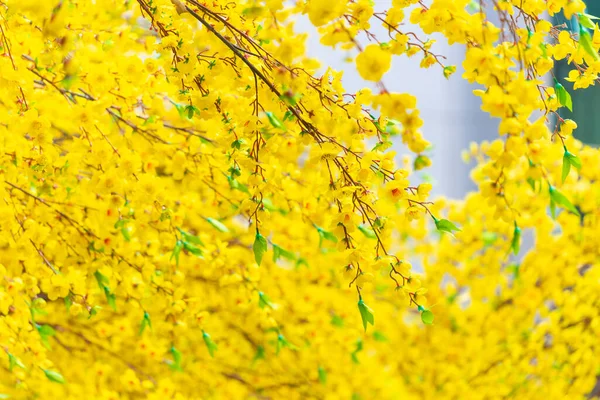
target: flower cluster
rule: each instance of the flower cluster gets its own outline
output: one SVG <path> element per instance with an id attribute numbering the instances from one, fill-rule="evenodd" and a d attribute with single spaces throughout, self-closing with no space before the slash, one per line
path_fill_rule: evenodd
<path id="1" fill-rule="evenodd" d="M 493 396 L 528 398 L 577 398 L 594 395 L 598 365 L 593 356 L 598 323 L 598 229 L 600 153 L 572 138 L 577 123 L 560 117 L 561 107 L 572 108 L 571 96 L 561 83 L 545 80 L 556 60 L 567 58 L 575 67 L 569 77 L 577 90 L 594 84 L 600 71 L 600 30 L 580 0 L 491 0 L 501 25 L 491 24 L 482 3 L 465 0 L 394 0 L 388 10 L 379 13 L 369 0 L 243 1 L 148 0 L 104 2 L 85 0 L 56 1 L 2 0 L 0 8 L 0 346 L 3 353 L 0 398 L 72 398 L 131 399 L 244 398 L 485 398 Z M 437 33 L 466 48 L 463 78 L 478 85 L 483 110 L 500 119 L 498 140 L 472 145 L 464 158 L 478 161 L 472 175 L 480 189 L 459 202 L 430 199 L 431 184 L 415 176 L 431 163 L 415 96 L 387 91 L 383 82 L 395 56 L 420 57 L 420 66 L 450 77 L 458 70 L 433 51 L 435 41 L 404 29 L 405 17 L 428 35 Z M 378 86 L 347 94 L 340 73 L 329 68 L 319 77 L 319 62 L 305 56 L 305 36 L 295 33 L 293 21 L 306 13 L 326 45 L 358 51 L 355 63 L 360 76 Z M 541 19 L 545 12 L 575 16 L 582 27 L 575 33 Z M 536 242 L 521 260 L 521 238 L 534 231 Z M 390 146 L 400 140 L 412 153 L 399 159 Z M 384 41 L 371 32 L 371 24 L 381 24 L 390 36 Z"/>

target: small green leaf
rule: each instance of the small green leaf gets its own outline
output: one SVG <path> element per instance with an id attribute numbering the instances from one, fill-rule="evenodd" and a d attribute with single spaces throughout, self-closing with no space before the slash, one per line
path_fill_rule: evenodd
<path id="1" fill-rule="evenodd" d="M 549 189 L 551 200 L 551 208 L 553 203 L 559 205 L 566 209 L 566 210 L 570 211 L 579 216 L 581 216 L 580 212 L 577 209 L 568 199 L 568 198 L 551 185 Z"/>
<path id="2" fill-rule="evenodd" d="M 569 159 L 565 154 L 563 157 L 562 176 L 562 182 L 564 183 L 569 174 L 571 165 L 571 163 Z"/>
<path id="3" fill-rule="evenodd" d="M 278 245 L 277 244 L 273 244 L 273 261 L 275 262 L 281 257 L 282 257 L 291 261 L 296 261 L 296 255 L 289 251 L 284 249 Z"/>
<path id="4" fill-rule="evenodd" d="M 104 289 L 105 294 L 107 302 L 111 308 L 115 311 L 117 311 L 116 304 L 116 298 L 115 294 L 110 292 L 109 288 L 105 286 Z"/>
<path id="5" fill-rule="evenodd" d="M 377 239 L 377 236 L 375 232 L 369 227 L 365 225 L 359 225 L 358 228 L 364 235 L 366 237 L 370 239 Z"/>
<path id="6" fill-rule="evenodd" d="M 320 238 L 320 248 L 322 245 L 323 240 L 328 240 L 332 242 L 337 243 L 337 238 L 333 233 L 326 231 L 323 229 L 317 226 L 317 230 Z"/>
<path id="7" fill-rule="evenodd" d="M 286 131 L 286 127 L 284 125 L 279 119 L 277 116 L 276 116 L 271 112 L 267 112 L 264 114 L 266 114 L 268 118 L 271 125 L 276 128 L 281 130 Z"/>
<path id="8" fill-rule="evenodd" d="M 360 299 L 358 303 L 358 306 L 365 332 L 366 332 L 367 326 L 368 322 L 369 323 L 374 326 L 374 318 L 373 311 L 366 305 L 362 299 Z"/>
<path id="9" fill-rule="evenodd" d="M 376 330 L 373 334 L 374 341 L 375 340 L 379 342 L 385 342 L 388 340 L 386 336 L 381 332 L 377 331 Z"/>
<path id="10" fill-rule="evenodd" d="M 319 380 L 321 384 L 325 385 L 327 381 L 327 371 L 321 366 L 319 366 L 318 369 L 318 374 Z"/>
<path id="11" fill-rule="evenodd" d="M 7 352 L 9 359 L 9 371 L 11 371 L 13 370 L 15 366 L 17 366 L 23 369 L 26 369 L 25 365 L 22 362 L 19 358 L 15 356 L 8 352 Z"/>
<path id="12" fill-rule="evenodd" d="M 51 370 L 43 369 L 43 371 L 48 379 L 53 382 L 63 384 L 65 383 L 65 380 L 63 376 L 59 373 L 55 371 Z"/>
<path id="13" fill-rule="evenodd" d="M 257 232 L 253 246 L 253 250 L 255 258 L 256 263 L 260 266 L 263 258 L 264 252 L 265 254 L 268 248 L 268 247 L 266 238 L 259 233 Z"/>
<path id="14" fill-rule="evenodd" d="M 94 316 L 98 314 L 98 312 L 103 308 L 97 305 L 91 308 L 89 312 L 89 316 L 88 319 L 90 319 Z"/>
<path id="15" fill-rule="evenodd" d="M 573 110 L 573 106 L 572 99 L 570 93 L 566 90 L 562 84 L 560 84 L 555 78 L 555 91 L 560 104 L 563 106 L 567 107 L 572 113 Z"/>
<path id="16" fill-rule="evenodd" d="M 180 351 L 173 346 L 172 346 L 170 350 L 171 353 L 173 357 L 173 361 L 170 365 L 171 369 L 175 371 L 183 371 L 182 367 L 181 366 L 182 359 L 182 355 Z"/>
<path id="17" fill-rule="evenodd" d="M 259 292 L 259 307 L 261 308 L 270 307 L 268 308 L 273 308 L 273 307 L 270 300 L 268 296 L 262 292 Z"/>
<path id="18" fill-rule="evenodd" d="M 227 233 L 229 230 L 224 224 L 217 220 L 212 218 L 206 218 L 206 221 L 212 225 L 213 227 L 221 232 Z"/>
<path id="19" fill-rule="evenodd" d="M 179 257 L 180 253 L 184 246 L 183 241 L 179 240 L 177 240 L 170 259 L 172 260 L 174 257 L 176 260 L 176 265 L 179 266 Z"/>
<path id="20" fill-rule="evenodd" d="M 263 346 L 259 345 L 257 346 L 257 350 L 254 357 L 252 361 L 252 364 L 256 363 L 258 360 L 265 359 L 265 350 Z"/>
<path id="21" fill-rule="evenodd" d="M 337 315 L 333 315 L 332 319 L 331 320 L 331 324 L 337 327 L 343 327 L 344 325 L 344 319 L 341 317 Z"/>
<path id="22" fill-rule="evenodd" d="M 209 334 L 204 331 L 202 331 L 203 339 L 210 355 L 212 357 L 214 357 L 214 353 L 218 348 L 217 346 L 212 339 Z"/>
<path id="23" fill-rule="evenodd" d="M 595 24 L 590 17 L 594 17 L 587 14 L 582 13 L 578 13 L 577 15 L 578 17 L 579 23 L 586 28 L 594 30 L 595 28 Z"/>
<path id="24" fill-rule="evenodd" d="M 511 242 L 511 248 L 513 252 L 514 255 L 517 255 L 519 253 L 521 240 L 521 230 L 516 223 L 515 224 L 512 241 Z"/>
<path id="25" fill-rule="evenodd" d="M 571 153 L 567 151 L 566 150 L 565 155 L 568 159 L 569 157 L 570 164 L 574 167 L 579 170 L 582 166 L 582 162 L 581 161 L 578 157 Z"/>
<path id="26" fill-rule="evenodd" d="M 182 230 L 181 228 L 177 228 L 177 229 L 180 233 L 182 235 L 182 239 L 186 242 L 191 243 L 197 245 L 203 246 L 203 244 L 199 238 L 195 235 L 193 235 L 187 232 Z"/>
<path id="27" fill-rule="evenodd" d="M 460 231 L 460 230 L 455 224 L 450 221 L 446 219 L 438 219 L 434 217 L 434 220 L 436 227 L 438 231 L 453 234 L 454 231 Z"/>
<path id="28" fill-rule="evenodd" d="M 280 350 L 285 347 L 289 348 L 292 350 L 297 350 L 297 347 L 289 342 L 282 334 L 279 334 L 277 340 L 276 350 L 276 354 L 279 354 Z"/>
<path id="29" fill-rule="evenodd" d="M 421 319 L 423 323 L 427 325 L 431 325 L 433 323 L 434 319 L 434 314 L 429 310 L 423 310 L 421 313 Z"/>
<path id="30" fill-rule="evenodd" d="M 496 240 L 497 240 L 498 236 L 496 233 L 492 232 L 484 232 L 482 236 L 482 239 L 485 247 L 491 246 Z"/>
<path id="31" fill-rule="evenodd" d="M 592 38 L 590 34 L 584 26 L 580 25 L 579 30 L 579 46 L 583 48 L 593 59 L 595 61 L 600 61 L 600 57 L 594 47 L 593 48 Z"/>
<path id="32" fill-rule="evenodd" d="M 192 244 L 185 241 L 183 241 L 183 245 L 184 249 L 190 253 L 195 255 L 201 258 L 203 258 L 203 254 L 201 250 Z"/>
<path id="33" fill-rule="evenodd" d="M 147 327 L 150 329 L 152 329 L 151 323 L 150 316 L 147 312 L 144 312 L 143 320 L 142 320 L 139 333 L 140 337 L 142 335 L 146 327 Z"/>

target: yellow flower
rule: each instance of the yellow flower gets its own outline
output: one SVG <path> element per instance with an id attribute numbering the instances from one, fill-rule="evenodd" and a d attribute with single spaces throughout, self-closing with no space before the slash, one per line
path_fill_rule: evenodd
<path id="1" fill-rule="evenodd" d="M 356 58 L 356 67 L 361 77 L 366 80 L 373 81 L 380 81 L 384 74 L 390 69 L 392 56 L 390 52 L 387 50 L 382 49 L 382 47 L 376 44 L 369 44 Z"/>

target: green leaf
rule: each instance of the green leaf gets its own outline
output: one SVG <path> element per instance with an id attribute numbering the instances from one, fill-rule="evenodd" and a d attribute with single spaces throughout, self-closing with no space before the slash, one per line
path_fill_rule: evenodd
<path id="1" fill-rule="evenodd" d="M 591 29 L 595 29 L 595 24 L 592 20 L 592 18 L 596 18 L 596 17 L 586 14 L 582 13 L 578 13 L 577 15 L 578 17 L 579 23 L 586 28 Z"/>
<path id="2" fill-rule="evenodd" d="M 179 240 L 177 240 L 171 256 L 170 259 L 171 261 L 174 257 L 176 260 L 176 265 L 179 266 L 179 257 L 180 253 L 184 246 L 183 241 Z"/>
<path id="3" fill-rule="evenodd" d="M 230 176 L 227 176 L 227 178 L 231 188 L 237 190 L 238 190 L 244 193 L 249 194 L 249 192 L 248 188 L 244 185 L 240 183 L 235 179 Z"/>
<path id="4" fill-rule="evenodd" d="M 337 315 L 333 315 L 332 319 L 331 320 L 331 324 L 337 327 L 343 327 L 344 325 L 344 319 L 341 317 Z"/>
<path id="5" fill-rule="evenodd" d="M 371 151 L 378 151 L 383 152 L 388 149 L 393 145 L 393 142 L 389 141 L 390 140 L 386 140 L 384 141 L 378 142 L 372 149 Z"/>
<path id="6" fill-rule="evenodd" d="M 212 339 L 209 334 L 204 331 L 202 331 L 202 333 L 203 339 L 211 357 L 214 357 L 214 353 L 218 348 L 217 346 Z"/>
<path id="7" fill-rule="evenodd" d="M 571 165 L 577 169 L 580 170 L 582 166 L 582 162 L 581 161 L 578 157 L 571 153 L 567 151 L 566 150 L 565 154 L 569 159 Z"/>
<path id="8" fill-rule="evenodd" d="M 139 335 L 141 336 L 143 333 L 146 327 L 147 327 L 150 329 L 152 329 L 151 323 L 150 316 L 147 312 L 144 312 L 144 314 L 142 322 L 140 328 Z"/>
<path id="9" fill-rule="evenodd" d="M 521 230 L 516 223 L 515 224 L 512 241 L 511 242 L 511 248 L 513 252 L 514 255 L 517 255 L 519 253 L 521 240 Z"/>
<path id="10" fill-rule="evenodd" d="M 281 257 L 282 257 L 291 261 L 296 261 L 296 255 L 289 251 L 284 249 L 278 245 L 277 244 L 273 244 L 273 262 L 275 262 Z"/>
<path id="11" fill-rule="evenodd" d="M 356 347 L 354 351 L 351 354 L 352 361 L 356 364 L 358 364 L 360 363 L 358 358 L 357 355 L 359 352 L 363 350 L 363 343 L 361 338 L 359 338 L 356 343 Z"/>
<path id="12" fill-rule="evenodd" d="M 266 114 L 268 118 L 271 125 L 276 128 L 281 130 L 285 131 L 287 130 L 283 123 L 279 120 L 277 116 L 276 116 L 271 112 L 267 112 L 264 114 Z"/>
<path id="13" fill-rule="evenodd" d="M 199 238 L 195 235 L 193 235 L 187 232 L 182 230 L 181 228 L 177 228 L 177 229 L 180 233 L 181 234 L 184 241 L 190 243 L 197 245 L 203 246 L 203 244 Z"/>
<path id="14" fill-rule="evenodd" d="M 421 319 L 423 323 L 427 325 L 431 325 L 433 323 L 434 319 L 434 314 L 429 310 L 423 310 L 421 314 Z"/>
<path id="15" fill-rule="evenodd" d="M 289 348 L 292 350 L 297 350 L 297 347 L 289 342 L 282 334 L 279 334 L 277 340 L 276 350 L 276 354 L 279 354 L 280 350 L 285 347 Z"/>
<path id="16" fill-rule="evenodd" d="M 26 369 L 25 365 L 22 362 L 19 358 L 15 356 L 8 352 L 7 352 L 9 359 L 9 371 L 11 371 L 13 370 L 15 366 L 17 366 L 23 369 Z"/>
<path id="17" fill-rule="evenodd" d="M 364 235 L 366 237 L 370 239 L 377 239 L 377 236 L 375 232 L 369 227 L 365 225 L 359 225 L 358 228 Z"/>
<path id="18" fill-rule="evenodd" d="M 105 294 L 107 302 L 111 308 L 115 311 L 117 311 L 116 302 L 116 298 L 115 294 L 110 292 L 109 288 L 105 286 L 104 289 Z"/>
<path id="19" fill-rule="evenodd" d="M 565 154 L 563 157 L 562 176 L 562 182 L 564 183 L 569 174 L 571 165 L 570 159 Z"/>
<path id="20" fill-rule="evenodd" d="M 367 326 L 368 322 L 369 323 L 374 326 L 374 318 L 373 311 L 366 305 L 362 299 L 360 299 L 358 303 L 358 306 L 365 332 L 366 332 Z"/>
<path id="21" fill-rule="evenodd" d="M 98 313 L 102 308 L 102 307 L 95 305 L 97 306 L 93 306 L 89 312 L 89 316 L 88 319 L 90 319 L 94 316 L 98 314 Z"/>
<path id="22" fill-rule="evenodd" d="M 59 373 L 55 371 L 51 370 L 43 369 L 43 371 L 48 379 L 53 382 L 63 384 L 65 383 L 65 380 L 63 376 Z"/>
<path id="23" fill-rule="evenodd" d="M 206 221 L 212 225 L 213 227 L 221 232 L 227 233 L 229 230 L 224 224 L 217 220 L 212 218 L 206 218 Z"/>
<path id="24" fill-rule="evenodd" d="M 317 230 L 320 237 L 320 248 L 322 245 L 323 240 L 328 240 L 332 242 L 337 243 L 337 238 L 333 233 L 326 231 L 323 229 L 317 226 Z"/>
<path id="25" fill-rule="evenodd" d="M 203 254 L 201 250 L 192 244 L 185 241 L 183 241 L 183 245 L 184 249 L 190 253 L 195 255 L 201 258 L 203 258 Z"/>
<path id="26" fill-rule="evenodd" d="M 263 346 L 259 345 L 257 346 L 257 350 L 254 357 L 252 361 L 252 364 L 256 363 L 258 360 L 265 359 L 265 350 Z"/>
<path id="27" fill-rule="evenodd" d="M 264 253 L 266 252 L 268 247 L 266 238 L 259 233 L 257 232 L 253 246 L 253 249 L 256 263 L 260 266 L 261 264 Z"/>
<path id="28" fill-rule="evenodd" d="M 484 232 L 482 236 L 482 239 L 485 247 L 491 246 L 496 240 L 497 240 L 498 236 L 496 233 L 492 232 Z"/>
<path id="29" fill-rule="evenodd" d="M 593 59 L 595 61 L 600 61 L 600 57 L 597 52 L 594 48 L 592 42 L 592 37 L 584 26 L 580 25 L 579 34 L 579 46 L 583 48 Z"/>
<path id="30" fill-rule="evenodd" d="M 580 212 L 577 209 L 568 199 L 567 197 L 557 190 L 557 189 L 550 185 L 549 191 L 551 198 L 551 208 L 552 206 L 552 202 L 556 204 L 561 206 L 567 210 L 570 211 L 579 216 L 581 216 Z"/>
<path id="31" fill-rule="evenodd" d="M 576 169 L 580 170 L 582 166 L 581 160 L 576 156 L 568 151 L 565 146 L 565 151 L 563 157 L 562 180 L 563 184 L 567 177 L 570 171 L 571 166 L 575 167 Z"/>
<path id="32" fill-rule="evenodd" d="M 374 341 L 375 340 L 379 342 L 385 342 L 388 340 L 386 336 L 381 332 L 377 331 L 376 330 L 373 334 Z"/>
<path id="33" fill-rule="evenodd" d="M 562 84 L 560 84 L 555 78 L 555 91 L 560 104 L 563 106 L 567 107 L 572 113 L 573 110 L 573 106 L 572 99 L 570 93 L 566 90 Z"/>
<path id="34" fill-rule="evenodd" d="M 552 218 L 555 219 L 556 217 L 556 205 L 555 201 L 551 198 L 550 205 L 550 209 Z"/>
<path id="35" fill-rule="evenodd" d="M 270 307 L 268 308 L 273 308 L 273 307 L 270 300 L 268 296 L 262 292 L 259 292 L 259 307 L 261 308 Z"/>
<path id="36" fill-rule="evenodd" d="M 321 384 L 325 385 L 327 381 L 327 371 L 321 366 L 319 366 L 318 369 L 318 374 L 319 380 Z"/>
<path id="37" fill-rule="evenodd" d="M 446 219 L 438 219 L 434 217 L 434 220 L 437 230 L 441 232 L 446 232 L 451 234 L 455 231 L 460 231 L 460 230 L 455 224 L 450 221 Z"/>
<path id="38" fill-rule="evenodd" d="M 173 346 L 172 346 L 170 350 L 171 353 L 173 357 L 173 361 L 170 365 L 171 369 L 175 371 L 183 371 L 182 367 L 181 366 L 182 359 L 182 355 L 180 351 Z"/>

